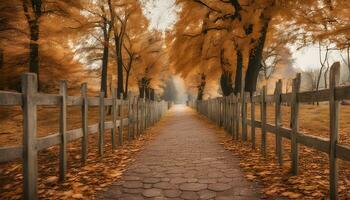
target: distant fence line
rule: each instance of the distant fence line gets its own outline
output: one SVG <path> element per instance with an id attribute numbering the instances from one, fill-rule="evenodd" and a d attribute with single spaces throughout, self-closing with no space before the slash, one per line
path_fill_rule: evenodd
<path id="1" fill-rule="evenodd" d="M 274 95 L 267 95 L 267 91 L 266 86 L 263 87 L 262 94 L 258 95 L 247 93 L 241 95 L 224 97 L 202 101 L 193 101 L 189 102 L 190 106 L 194 108 L 199 112 L 207 117 L 218 125 L 223 127 L 231 134 L 233 139 L 238 140 L 240 136 L 240 126 L 241 128 L 241 140 L 247 141 L 248 124 L 251 128 L 251 138 L 252 148 L 255 148 L 255 128 L 261 128 L 261 154 L 266 157 L 267 149 L 266 136 L 267 132 L 275 134 L 276 140 L 275 146 L 277 160 L 281 166 L 283 162 L 282 155 L 282 137 L 291 141 L 291 170 L 293 175 L 298 175 L 298 162 L 299 160 L 298 145 L 301 144 L 306 146 L 328 154 L 329 158 L 329 165 L 330 199 L 337 199 L 338 183 L 338 176 L 336 159 L 340 159 L 350 161 L 350 147 L 345 145 L 338 144 L 339 116 L 339 109 L 340 101 L 350 98 L 350 86 L 339 87 L 340 73 L 340 65 L 337 61 L 331 67 L 329 80 L 330 88 L 325 90 L 317 91 L 300 92 L 300 87 L 301 77 L 299 73 L 294 80 L 293 78 L 292 93 L 282 94 L 282 82 L 280 79 L 276 84 Z M 330 135 L 329 139 L 308 135 L 299 131 L 299 103 L 310 103 L 317 101 L 329 101 L 330 129 Z M 281 127 L 281 107 L 282 103 L 288 103 L 291 107 L 291 128 Z M 267 123 L 267 103 L 274 103 L 275 107 L 275 123 L 271 124 Z M 255 103 L 260 104 L 261 121 L 255 120 Z M 247 104 L 250 103 L 251 119 L 247 119 Z"/>
<path id="2" fill-rule="evenodd" d="M 22 74 L 22 93 L 0 91 L 0 106 L 22 106 L 23 114 L 23 145 L 19 146 L 5 147 L 0 147 L 0 164 L 18 159 L 22 159 L 23 167 L 23 199 L 37 199 L 37 190 L 38 168 L 37 157 L 38 151 L 56 145 L 60 145 L 59 158 L 59 175 L 61 181 L 64 181 L 67 168 L 67 143 L 81 138 L 81 163 L 86 163 L 88 152 L 88 134 L 98 133 L 98 152 L 101 157 L 104 152 L 104 133 L 105 129 L 111 129 L 111 141 L 113 150 L 118 145 L 122 145 L 124 135 L 123 128 L 127 127 L 126 139 L 132 139 L 139 135 L 148 127 L 159 121 L 171 105 L 164 101 L 152 101 L 143 99 L 135 98 L 124 100 L 117 99 L 114 90 L 111 98 L 105 98 L 102 91 L 99 97 L 87 97 L 87 84 L 82 84 L 81 89 L 81 96 L 67 96 L 67 88 L 66 81 L 60 81 L 60 93 L 56 95 L 38 93 L 37 80 L 36 74 L 30 73 Z M 37 138 L 37 106 L 60 106 L 59 123 L 59 132 L 43 137 Z M 82 128 L 71 130 L 67 130 L 67 106 L 80 106 L 82 117 Z M 99 123 L 88 126 L 88 109 L 91 106 L 99 107 Z M 112 121 L 105 121 L 106 112 L 106 107 L 111 107 Z M 127 117 L 123 116 L 122 111 L 126 109 Z"/>

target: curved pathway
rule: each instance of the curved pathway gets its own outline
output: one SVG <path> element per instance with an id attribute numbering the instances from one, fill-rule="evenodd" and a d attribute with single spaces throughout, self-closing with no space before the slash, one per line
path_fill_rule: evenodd
<path id="1" fill-rule="evenodd" d="M 239 161 L 230 152 L 225 150 L 219 142 L 213 129 L 211 129 L 206 122 L 198 118 L 197 114 L 190 109 L 183 106 L 174 106 L 164 121 L 156 126 L 159 135 L 153 140 L 148 143 L 144 150 L 137 155 L 133 164 L 129 167 L 120 180 L 109 187 L 107 191 L 99 195 L 99 199 L 119 199 L 123 200 L 154 199 L 211 199 L 224 200 L 259 199 L 259 196 L 255 190 L 253 184 L 245 179 L 239 167 Z"/>

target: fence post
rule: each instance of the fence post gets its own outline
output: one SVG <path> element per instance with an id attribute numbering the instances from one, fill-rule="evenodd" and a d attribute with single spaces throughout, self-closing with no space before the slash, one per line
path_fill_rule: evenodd
<path id="1" fill-rule="evenodd" d="M 280 165 L 282 166 L 283 162 L 283 153 L 282 142 L 282 138 L 280 134 L 281 120 L 281 99 L 282 85 L 282 81 L 281 79 L 276 82 L 275 91 L 275 124 L 276 140 L 275 138 L 276 144 L 276 153 L 277 159 Z"/>
<path id="2" fill-rule="evenodd" d="M 339 198 L 337 194 L 338 192 L 338 178 L 336 152 L 336 146 L 338 142 L 339 134 L 338 136 L 339 122 L 339 101 L 336 99 L 335 94 L 335 90 L 338 85 L 339 85 L 340 75 L 340 63 L 336 61 L 331 67 L 329 80 L 330 86 L 330 90 L 329 88 L 330 94 L 330 147 L 329 156 L 330 178 L 329 176 L 330 194 L 330 199 L 334 200 Z"/>
<path id="3" fill-rule="evenodd" d="M 139 136 L 140 132 L 140 122 L 139 124 L 140 120 L 139 122 L 140 114 L 140 109 L 139 98 L 136 98 L 136 135 Z"/>
<path id="4" fill-rule="evenodd" d="M 229 97 L 227 96 L 225 96 L 225 129 L 226 131 L 229 130 L 228 123 L 229 125 L 228 121 L 229 123 L 229 115 L 228 111 L 229 103 L 228 104 L 229 100 Z"/>
<path id="5" fill-rule="evenodd" d="M 141 100 L 140 103 L 140 132 L 142 135 L 144 128 L 143 130 L 144 124 L 144 119 L 143 121 L 144 111 L 144 100 L 143 98 L 139 99 Z"/>
<path id="6" fill-rule="evenodd" d="M 236 131 L 236 116 L 237 118 L 236 113 L 236 97 L 233 93 L 232 102 L 233 104 L 232 109 L 233 110 L 231 110 L 233 114 L 232 125 L 232 139 L 235 139 Z"/>
<path id="7" fill-rule="evenodd" d="M 133 97 L 132 102 L 132 136 L 134 140 L 136 137 L 136 117 L 137 105 L 137 101 L 136 97 Z"/>
<path id="8" fill-rule="evenodd" d="M 127 107 L 128 105 L 127 110 L 128 125 L 127 128 L 127 140 L 130 141 L 131 137 L 131 125 L 132 121 L 131 116 L 131 103 L 130 98 L 128 95 L 127 102 Z"/>
<path id="9" fill-rule="evenodd" d="M 82 131 L 83 135 L 82 140 L 82 162 L 84 165 L 87 159 L 88 151 L 88 107 L 87 88 L 87 84 L 85 83 L 84 82 L 81 86 L 82 105 Z"/>
<path id="10" fill-rule="evenodd" d="M 239 107 L 240 108 L 239 104 L 240 102 L 239 103 L 240 99 L 240 94 L 239 92 L 236 96 L 236 129 L 235 134 L 236 132 L 235 139 L 238 140 L 239 138 L 239 129 L 240 127 L 239 128 L 240 124 L 240 111 Z"/>
<path id="11" fill-rule="evenodd" d="M 118 128 L 118 144 L 120 147 L 123 143 L 123 94 L 120 94 L 120 98 L 121 97 L 118 101 L 119 101 L 118 110 L 118 117 L 120 121 Z"/>
<path id="12" fill-rule="evenodd" d="M 36 136 L 37 130 L 37 107 L 36 103 L 34 99 L 37 93 L 38 87 L 37 82 L 37 78 L 36 74 L 32 73 L 27 73 L 22 75 L 21 80 L 22 85 L 23 105 L 23 151 L 23 193 L 24 199 L 37 199 L 37 178 L 38 174 L 37 159 Z"/>
<path id="13" fill-rule="evenodd" d="M 246 94 L 244 91 L 242 94 L 242 109 L 241 114 L 242 112 L 242 139 L 243 141 L 247 141 L 247 107 Z"/>
<path id="14" fill-rule="evenodd" d="M 291 123 L 292 127 L 291 142 L 291 156 L 292 160 L 291 169 L 293 175 L 297 175 L 298 173 L 298 144 L 297 139 L 299 127 L 299 123 L 298 119 L 299 115 L 299 105 L 297 97 L 298 94 L 300 89 L 300 86 L 301 76 L 299 72 L 294 80 L 293 78 L 292 93 L 291 112 Z"/>
<path id="15" fill-rule="evenodd" d="M 65 180 L 65 175 L 67 167 L 67 142 L 66 129 L 67 125 L 66 121 L 67 117 L 67 103 L 66 105 L 67 97 L 67 86 L 66 81 L 60 81 L 60 89 L 59 93 L 62 98 L 61 100 L 60 111 L 59 130 L 60 138 L 61 142 L 60 147 L 60 154 L 59 158 L 60 162 L 59 168 L 60 170 L 60 180 L 63 181 Z"/>
<path id="16" fill-rule="evenodd" d="M 103 90 L 100 94 L 99 103 L 99 155 L 102 156 L 103 156 L 104 138 L 104 120 L 105 116 L 104 109 L 105 111 L 104 103 L 104 99 L 105 93 Z"/>
<path id="17" fill-rule="evenodd" d="M 266 133 L 266 118 L 267 114 L 266 109 L 267 104 L 266 103 L 266 96 L 267 90 L 266 86 L 263 86 L 261 98 L 261 148 L 262 154 L 265 158 L 267 154 Z"/>
<path id="18" fill-rule="evenodd" d="M 116 105 L 116 89 L 112 88 L 111 93 L 112 91 L 112 120 L 113 126 L 111 130 L 111 135 L 112 149 L 114 150 L 116 146 L 115 141 L 115 134 L 117 127 L 116 122 L 117 118 Z"/>
<path id="19" fill-rule="evenodd" d="M 255 94 L 253 91 L 250 95 L 251 103 L 251 136 L 252 148 L 254 149 L 256 148 L 256 144 L 255 129 L 255 102 L 254 98 Z"/>

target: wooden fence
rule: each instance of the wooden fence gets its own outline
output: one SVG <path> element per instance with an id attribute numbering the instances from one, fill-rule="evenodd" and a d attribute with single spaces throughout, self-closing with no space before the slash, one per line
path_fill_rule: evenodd
<path id="1" fill-rule="evenodd" d="M 81 96 L 67 96 L 67 86 L 65 81 L 61 81 L 60 86 L 60 91 L 58 95 L 53 95 L 38 93 L 37 86 L 37 78 L 35 74 L 30 73 L 22 74 L 22 93 L 0 91 L 0 106 L 22 106 L 23 114 L 23 146 L 0 147 L 0 163 L 4 163 L 22 158 L 23 168 L 23 195 L 24 199 L 37 199 L 37 181 L 38 175 L 37 156 L 39 151 L 55 145 L 60 145 L 59 160 L 60 179 L 62 182 L 65 178 L 67 162 L 67 143 L 81 138 L 81 163 L 86 163 L 88 152 L 88 134 L 98 133 L 98 147 L 99 155 L 102 156 L 104 151 L 104 133 L 105 129 L 111 129 L 112 148 L 123 144 L 123 128 L 127 127 L 126 139 L 130 139 L 134 138 L 143 132 L 147 127 L 151 126 L 161 118 L 168 109 L 169 105 L 163 101 L 151 101 L 136 98 L 125 100 L 118 100 L 112 91 L 112 98 L 104 98 L 104 93 L 100 93 L 100 97 L 87 97 L 87 84 L 82 84 L 81 89 Z M 59 132 L 45 137 L 37 138 L 37 106 L 60 106 L 59 127 Z M 82 121 L 81 128 L 72 130 L 67 130 L 67 106 L 81 106 Z M 88 126 L 88 111 L 90 106 L 99 106 L 99 123 Z M 106 112 L 106 106 L 111 108 L 112 121 L 105 121 Z M 127 110 L 127 117 L 122 115 L 123 108 Z"/>
<path id="2" fill-rule="evenodd" d="M 282 82 L 280 79 L 276 84 L 274 95 L 267 95 L 266 85 L 262 90 L 262 94 L 258 95 L 247 93 L 235 96 L 224 97 L 202 101 L 195 101 L 189 102 L 190 106 L 194 108 L 199 112 L 204 115 L 217 124 L 224 127 L 232 136 L 232 138 L 238 140 L 240 136 L 243 141 L 247 141 L 248 124 L 250 129 L 252 148 L 256 147 L 255 128 L 261 128 L 261 154 L 266 157 L 266 134 L 269 133 L 275 134 L 276 141 L 275 146 L 277 159 L 280 165 L 282 165 L 282 137 L 291 141 L 291 170 L 294 175 L 298 175 L 298 164 L 299 156 L 298 149 L 299 144 L 309 147 L 328 154 L 329 158 L 329 165 L 330 199 L 337 199 L 337 176 L 338 176 L 336 159 L 340 159 L 350 161 L 350 146 L 338 144 L 339 105 L 342 100 L 350 99 L 350 86 L 345 86 L 339 87 L 340 71 L 340 64 L 337 62 L 332 65 L 329 78 L 330 88 L 318 91 L 300 92 L 301 75 L 299 73 L 294 80 L 293 78 L 292 93 L 282 94 Z M 310 103 L 316 101 L 324 101 L 329 102 L 330 128 L 330 134 L 329 139 L 308 135 L 299 131 L 299 103 Z M 291 128 L 281 127 L 281 106 L 284 102 L 291 106 Z M 267 123 L 267 103 L 274 104 L 275 108 L 275 120 L 274 124 Z M 255 104 L 260 104 L 261 121 L 255 120 Z M 251 119 L 247 119 L 247 103 L 251 104 L 250 109 Z"/>

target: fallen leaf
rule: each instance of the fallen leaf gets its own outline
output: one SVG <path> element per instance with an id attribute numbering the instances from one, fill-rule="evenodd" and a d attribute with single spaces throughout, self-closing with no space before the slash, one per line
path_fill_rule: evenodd
<path id="1" fill-rule="evenodd" d="M 282 195 L 283 196 L 293 199 L 294 199 L 298 198 L 302 196 L 302 194 L 293 192 L 283 192 Z"/>
<path id="2" fill-rule="evenodd" d="M 84 197 L 82 194 L 78 193 L 76 194 L 74 194 L 71 196 L 75 199 L 83 199 Z"/>
<path id="3" fill-rule="evenodd" d="M 54 183 L 58 181 L 58 177 L 56 176 L 52 176 L 48 177 L 45 181 L 45 182 L 50 184 Z"/>

